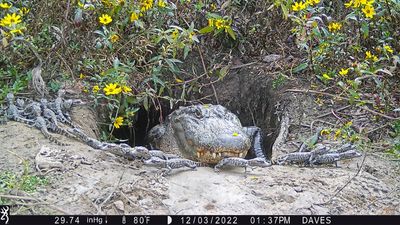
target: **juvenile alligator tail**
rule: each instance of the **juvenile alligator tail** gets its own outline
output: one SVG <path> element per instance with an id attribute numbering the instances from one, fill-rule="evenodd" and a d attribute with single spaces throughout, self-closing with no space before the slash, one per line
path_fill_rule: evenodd
<path id="1" fill-rule="evenodd" d="M 34 121 L 28 120 L 27 119 L 15 116 L 14 117 L 13 119 L 18 122 L 23 123 L 30 125 L 31 125 L 35 122 Z"/>
<path id="2" fill-rule="evenodd" d="M 54 138 L 45 128 L 42 128 L 41 131 L 46 138 L 52 142 L 53 142 L 58 145 L 63 146 L 67 146 L 70 144 L 63 143 Z"/>
<path id="3" fill-rule="evenodd" d="M 53 127 L 55 128 L 55 132 L 59 134 L 63 135 L 70 138 L 75 138 L 73 139 L 78 138 L 67 131 L 63 129 L 58 126 Z"/>
<path id="4" fill-rule="evenodd" d="M 257 127 L 255 133 L 254 132 L 253 147 L 254 151 L 257 157 L 258 158 L 262 158 L 266 159 L 266 157 L 263 152 L 262 141 L 262 136 L 261 129 Z"/>

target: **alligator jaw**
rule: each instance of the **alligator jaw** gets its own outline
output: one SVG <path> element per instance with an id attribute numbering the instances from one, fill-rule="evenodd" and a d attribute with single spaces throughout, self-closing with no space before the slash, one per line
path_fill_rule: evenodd
<path id="1" fill-rule="evenodd" d="M 197 150 L 196 154 L 197 158 L 194 159 L 197 161 L 208 163 L 217 163 L 224 158 L 233 157 L 243 158 L 246 156 L 247 152 L 241 151 L 235 150 L 237 151 L 229 151 L 225 150 L 219 151 L 215 151 L 200 149 L 202 150 Z"/>

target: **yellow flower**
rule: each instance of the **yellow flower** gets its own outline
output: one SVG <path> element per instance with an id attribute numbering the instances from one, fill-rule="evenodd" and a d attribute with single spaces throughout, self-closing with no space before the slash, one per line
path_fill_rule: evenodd
<path id="1" fill-rule="evenodd" d="M 86 76 L 83 74 L 81 72 L 79 78 L 82 79 L 84 79 Z"/>
<path id="2" fill-rule="evenodd" d="M 179 32 L 176 28 L 172 33 L 171 35 L 173 39 L 177 39 L 179 35 Z"/>
<path id="3" fill-rule="evenodd" d="M 219 29 L 223 28 L 224 20 L 222 19 L 217 19 L 215 22 L 215 26 L 218 30 Z"/>
<path id="4" fill-rule="evenodd" d="M 239 133 L 235 132 L 231 135 L 236 136 L 238 136 L 238 134 Z"/>
<path id="5" fill-rule="evenodd" d="M 294 2 L 294 4 L 292 6 L 292 10 L 295 11 L 299 11 L 305 9 L 307 5 L 305 3 L 301 2 Z"/>
<path id="6" fill-rule="evenodd" d="M 161 9 L 162 8 L 166 7 L 166 2 L 162 0 L 160 0 L 158 1 L 158 5 Z"/>
<path id="7" fill-rule="evenodd" d="M 346 127 L 350 127 L 354 124 L 352 123 L 354 122 L 350 121 L 346 123 L 345 126 Z"/>
<path id="8" fill-rule="evenodd" d="M 329 135 L 330 134 L 330 130 L 326 129 L 324 129 L 320 131 L 320 135 Z"/>
<path id="9" fill-rule="evenodd" d="M 215 11 L 217 8 L 218 7 L 214 4 L 216 3 L 211 3 L 210 6 L 211 11 Z"/>
<path id="10" fill-rule="evenodd" d="M 144 12 L 150 9 L 151 7 L 152 9 L 153 3 L 155 1 L 151 0 L 141 0 L 140 3 L 140 7 L 141 7 L 140 11 L 143 12 Z"/>
<path id="11" fill-rule="evenodd" d="M 22 22 L 21 17 L 20 15 L 16 15 L 16 13 L 12 13 L 14 14 L 7 14 L 0 22 L 2 26 L 10 26 L 18 24 Z"/>
<path id="12" fill-rule="evenodd" d="M 365 58 L 366 60 L 370 59 L 375 62 L 378 61 L 378 57 L 377 56 L 372 54 L 370 51 L 366 51 L 365 54 L 366 55 Z"/>
<path id="13" fill-rule="evenodd" d="M 130 21 L 133 22 L 137 20 L 138 20 L 139 17 L 137 13 L 133 12 L 132 12 L 130 17 Z"/>
<path id="14" fill-rule="evenodd" d="M 104 25 L 106 25 L 112 22 L 112 18 L 107 14 L 102 14 L 99 18 L 99 22 Z"/>
<path id="15" fill-rule="evenodd" d="M 84 9 L 84 4 L 80 1 L 77 2 L 79 8 Z"/>
<path id="16" fill-rule="evenodd" d="M 342 68 L 339 72 L 340 75 L 345 76 L 348 74 L 349 68 L 346 69 Z"/>
<path id="17" fill-rule="evenodd" d="M 313 0 L 306 0 L 305 4 L 308 6 L 309 4 L 309 6 L 313 6 L 314 4 Z"/>
<path id="18" fill-rule="evenodd" d="M 352 0 L 348 1 L 350 2 L 344 3 L 344 4 L 346 8 L 348 8 L 352 6 L 353 2 Z"/>
<path id="19" fill-rule="evenodd" d="M 4 9 L 8 9 L 12 7 L 12 4 L 4 3 L 0 3 L 0 8 Z"/>
<path id="20" fill-rule="evenodd" d="M 25 7 L 22 7 L 19 11 L 20 14 L 24 16 L 25 15 L 29 13 L 30 11 L 30 9 Z"/>
<path id="21" fill-rule="evenodd" d="M 93 93 L 97 93 L 100 89 L 98 85 L 94 85 L 96 86 L 93 86 L 92 91 Z"/>
<path id="22" fill-rule="evenodd" d="M 175 81 L 178 83 L 183 83 L 184 81 L 178 78 L 175 78 Z"/>
<path id="23" fill-rule="evenodd" d="M 366 57 L 366 59 L 371 59 L 373 56 L 370 51 L 366 51 L 365 53 Z"/>
<path id="24" fill-rule="evenodd" d="M 334 78 L 332 78 L 326 73 L 325 73 L 321 76 L 326 80 L 331 80 Z"/>
<path id="25" fill-rule="evenodd" d="M 395 52 L 393 50 L 389 45 L 385 45 L 384 48 L 387 52 L 391 53 Z"/>
<path id="26" fill-rule="evenodd" d="M 23 33 L 22 29 L 14 29 L 10 30 L 10 33 L 15 35 L 16 34 L 23 35 Z"/>
<path id="27" fill-rule="evenodd" d="M 115 83 L 111 83 L 107 85 L 105 85 L 107 86 L 103 88 L 103 92 L 104 91 L 106 95 L 116 95 L 122 92 L 122 88 L 117 86 L 119 85 Z"/>
<path id="28" fill-rule="evenodd" d="M 334 140 L 338 140 L 337 139 L 340 135 L 341 134 L 341 130 L 339 129 L 335 132 L 334 139 Z"/>
<path id="29" fill-rule="evenodd" d="M 209 20 L 208 18 L 208 26 L 213 27 L 214 25 L 214 19 L 210 18 Z"/>
<path id="30" fill-rule="evenodd" d="M 118 42 L 120 38 L 117 34 L 113 34 L 110 38 L 110 41 L 113 43 L 117 42 L 117 40 Z"/>
<path id="31" fill-rule="evenodd" d="M 196 33 L 195 32 L 191 32 L 190 34 L 189 32 L 189 39 L 192 39 L 194 35 L 195 37 Z"/>
<path id="32" fill-rule="evenodd" d="M 120 127 L 123 123 L 123 117 L 120 117 L 120 116 L 116 118 L 113 124 L 115 128 L 119 129 Z"/>
<path id="33" fill-rule="evenodd" d="M 335 32 L 341 29 L 342 25 L 340 23 L 336 22 L 333 22 L 329 24 L 328 27 L 329 31 L 331 32 Z"/>
<path id="34" fill-rule="evenodd" d="M 362 10 L 367 18 L 374 18 L 372 17 L 376 14 L 373 6 L 369 5 L 366 5 Z"/>
<path id="35" fill-rule="evenodd" d="M 122 85 L 122 90 L 124 93 L 128 93 L 132 91 L 132 89 L 128 86 L 124 85 L 123 87 Z"/>

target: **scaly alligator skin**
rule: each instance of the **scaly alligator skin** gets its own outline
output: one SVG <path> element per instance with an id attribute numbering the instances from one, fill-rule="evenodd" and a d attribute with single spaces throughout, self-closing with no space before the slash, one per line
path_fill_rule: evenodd
<path id="1" fill-rule="evenodd" d="M 166 160 L 162 159 L 158 157 L 152 157 L 149 159 L 144 161 L 144 164 L 150 166 L 154 166 L 167 169 L 167 174 L 168 174 L 174 169 L 185 167 L 188 167 L 194 170 L 195 169 L 196 169 L 198 165 L 201 165 L 197 162 L 195 162 L 191 160 L 182 158 L 177 158 Z"/>
<path id="2" fill-rule="evenodd" d="M 34 105 L 33 108 L 36 117 L 34 126 L 42 132 L 44 136 L 52 142 L 53 142 L 61 146 L 67 146 L 70 144 L 63 143 L 59 141 L 48 132 L 47 127 L 46 121 L 41 115 L 41 110 L 40 106 L 36 105 Z"/>
<path id="3" fill-rule="evenodd" d="M 188 159 L 205 163 L 216 164 L 223 159 L 229 157 L 245 158 L 249 150 L 253 150 L 257 158 L 265 158 L 262 147 L 261 134 L 261 130 L 256 127 L 243 127 L 240 122 L 237 116 L 232 113 L 222 106 L 218 105 L 192 105 L 194 106 L 181 107 L 173 112 L 166 118 L 165 122 L 152 128 L 148 134 L 148 140 L 152 148 L 160 149 L 164 152 L 182 156 Z"/>
<path id="4" fill-rule="evenodd" d="M 264 158 L 255 158 L 247 160 L 247 159 L 240 158 L 234 157 L 230 157 L 232 158 L 225 158 L 220 161 L 214 168 L 215 171 L 218 172 L 221 170 L 219 169 L 225 166 L 244 167 L 246 172 L 249 167 L 268 167 L 272 165 L 271 162 L 266 161 L 266 159 Z"/>
<path id="5" fill-rule="evenodd" d="M 310 152 L 297 152 L 291 153 L 278 157 L 277 162 L 278 165 L 297 163 L 302 164 L 309 165 L 314 158 L 318 155 L 326 154 L 329 150 L 330 149 L 325 146 L 321 145 L 317 145 L 315 149 Z"/>
<path id="6" fill-rule="evenodd" d="M 14 100 L 14 96 L 12 93 L 8 93 L 6 97 L 8 107 L 6 111 L 6 117 L 11 120 L 24 123 L 31 125 L 35 122 L 33 120 L 29 120 L 22 117 L 21 118 L 20 112 L 21 114 L 20 109 L 19 111 L 16 105 L 15 107 Z"/>
<path id="7" fill-rule="evenodd" d="M 337 152 L 329 153 L 322 155 L 317 156 L 316 158 L 312 160 L 312 164 L 315 165 L 327 164 L 331 164 L 335 163 L 335 164 L 337 168 L 337 162 L 340 160 L 350 159 L 363 156 L 362 155 L 362 154 L 353 149 L 338 153 Z"/>
<path id="8" fill-rule="evenodd" d="M 64 114 L 63 115 L 62 106 L 64 101 L 63 98 L 65 94 L 65 90 L 61 89 L 58 91 L 58 95 L 53 104 L 51 104 L 51 106 L 52 110 L 56 113 L 57 119 L 61 122 L 66 124 L 72 127 L 77 127 L 67 118 L 66 118 Z"/>
<path id="9" fill-rule="evenodd" d="M 47 106 L 47 100 L 43 98 L 40 102 L 41 109 L 43 113 L 43 116 L 44 118 L 49 120 L 49 123 L 47 124 L 47 128 L 56 133 L 61 134 L 70 138 L 76 138 L 76 136 L 71 133 L 67 130 L 59 126 L 57 121 L 57 117 L 55 113 L 50 109 Z"/>

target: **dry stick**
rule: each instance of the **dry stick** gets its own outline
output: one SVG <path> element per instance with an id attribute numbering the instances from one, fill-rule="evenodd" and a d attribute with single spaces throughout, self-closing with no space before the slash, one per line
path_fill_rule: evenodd
<path id="1" fill-rule="evenodd" d="M 74 81 L 76 80 L 72 69 L 71 68 L 62 56 L 57 52 L 55 52 L 56 54 L 66 66 L 70 72 L 71 73 L 71 77 L 72 77 Z"/>
<path id="2" fill-rule="evenodd" d="M 329 112 L 316 117 L 316 119 L 320 119 L 321 118 L 332 114 L 332 111 Z M 348 105 L 343 107 L 342 107 L 334 111 L 337 112 L 338 112 L 346 109 L 352 106 Z"/>
<path id="3" fill-rule="evenodd" d="M 379 112 L 377 112 L 373 110 L 372 110 L 365 106 L 366 107 L 360 107 L 363 109 L 373 114 L 378 115 L 385 118 L 392 120 L 399 120 L 400 118 L 400 117 L 395 118 L 390 116 L 388 116 Z"/>
<path id="4" fill-rule="evenodd" d="M 384 125 L 373 129 L 367 132 L 366 135 L 367 135 L 381 129 L 386 127 L 390 125 L 389 123 L 388 123 Z"/>
<path id="5" fill-rule="evenodd" d="M 322 120 L 317 119 L 315 120 L 314 120 L 311 122 L 309 127 L 310 127 L 311 132 L 312 132 L 314 123 L 317 122 L 319 122 L 327 124 L 333 126 L 335 126 L 335 124 Z"/>
<path id="6" fill-rule="evenodd" d="M 34 201 L 38 202 L 37 204 L 49 205 L 52 208 L 58 211 L 68 215 L 68 214 L 72 214 L 51 204 L 43 201 L 39 199 L 31 197 L 24 196 L 8 195 L 4 195 L 0 194 L 0 198 L 14 199 L 30 201 Z M 16 204 L 18 204 L 17 202 Z"/>
<path id="7" fill-rule="evenodd" d="M 327 204 L 333 200 L 333 198 L 335 198 L 344 188 L 348 186 L 353 179 L 359 174 L 364 164 L 366 158 L 366 154 L 365 153 L 361 164 L 361 165 L 358 170 L 356 174 L 350 179 L 346 182 L 346 184 L 339 189 L 329 200 L 323 203 L 315 204 L 318 205 L 323 205 Z"/>
<path id="8" fill-rule="evenodd" d="M 342 124 L 344 124 L 343 119 L 344 118 L 339 117 L 332 108 L 331 110 L 332 116 L 333 114 L 335 118 L 336 117 Z"/>
<path id="9" fill-rule="evenodd" d="M 244 64 L 233 66 L 229 69 L 237 69 L 252 65 L 256 63 L 257 63 L 257 61 L 253 61 L 255 62 L 252 62 Z"/>
<path id="10" fill-rule="evenodd" d="M 204 72 L 205 73 L 207 74 L 207 77 L 209 77 L 208 71 L 205 65 L 204 59 L 203 58 L 202 53 L 199 46 L 197 46 L 197 50 L 198 49 L 202 64 Z M 212 82 L 211 85 L 214 93 L 214 95 L 216 99 L 217 104 L 219 104 L 219 102 L 218 97 L 216 92 L 215 87 Z"/>
<path id="11" fill-rule="evenodd" d="M 336 95 L 319 91 L 311 90 L 294 89 L 288 89 L 283 92 L 291 92 L 304 93 L 308 93 L 319 94 L 329 96 L 333 98 L 337 98 L 345 100 L 350 101 L 350 99 L 345 97 L 343 97 Z M 373 104 L 373 102 L 369 101 L 364 101 L 364 103 Z M 355 100 L 353 101 L 360 102 L 361 102 L 361 100 Z"/>
<path id="12" fill-rule="evenodd" d="M 97 215 L 100 215 L 98 214 L 102 211 L 101 209 L 105 203 L 109 201 L 112 196 L 116 191 L 116 190 L 119 186 L 123 177 L 124 173 L 125 175 L 126 170 L 126 168 L 121 175 L 117 184 L 114 188 L 112 192 L 110 194 L 98 207 Z"/>

